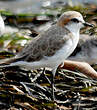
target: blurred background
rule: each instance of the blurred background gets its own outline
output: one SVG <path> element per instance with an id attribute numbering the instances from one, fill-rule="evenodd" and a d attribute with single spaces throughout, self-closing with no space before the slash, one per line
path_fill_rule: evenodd
<path id="1" fill-rule="evenodd" d="M 15 13 L 21 13 L 19 12 L 23 13 L 27 12 L 28 13 L 34 12 L 32 13 L 37 13 L 41 12 L 41 7 L 43 6 L 44 7 L 51 6 L 52 4 L 52 6 L 57 4 L 58 6 L 58 3 L 63 5 L 68 4 L 68 3 L 72 5 L 72 2 L 74 6 L 75 5 L 82 3 L 97 3 L 97 0 L 0 0 L 0 7 L 1 9 L 5 9 Z"/>

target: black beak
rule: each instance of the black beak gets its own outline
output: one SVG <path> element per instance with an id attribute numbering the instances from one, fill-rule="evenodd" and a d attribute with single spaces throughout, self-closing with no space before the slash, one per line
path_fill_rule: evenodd
<path id="1" fill-rule="evenodd" d="M 84 24 L 84 26 L 94 27 L 94 25 L 87 22 L 86 22 L 82 24 Z"/>

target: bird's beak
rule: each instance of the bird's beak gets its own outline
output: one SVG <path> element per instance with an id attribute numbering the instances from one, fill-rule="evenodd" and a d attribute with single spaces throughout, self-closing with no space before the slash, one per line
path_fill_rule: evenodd
<path id="1" fill-rule="evenodd" d="M 94 27 L 94 25 L 87 22 L 86 22 L 82 24 L 84 24 L 84 26 Z"/>

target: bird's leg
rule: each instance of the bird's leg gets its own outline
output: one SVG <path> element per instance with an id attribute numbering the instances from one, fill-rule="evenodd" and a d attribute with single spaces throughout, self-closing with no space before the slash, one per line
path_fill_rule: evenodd
<path id="1" fill-rule="evenodd" d="M 45 68 L 44 68 L 42 73 L 43 73 L 45 77 L 49 83 L 50 84 L 51 84 L 50 80 L 48 78 L 45 73 Z"/>
<path id="2" fill-rule="evenodd" d="M 57 68 L 54 68 L 52 71 L 52 85 L 51 83 L 52 87 L 52 100 L 55 101 L 55 97 L 54 90 L 54 79 L 56 72 Z"/>

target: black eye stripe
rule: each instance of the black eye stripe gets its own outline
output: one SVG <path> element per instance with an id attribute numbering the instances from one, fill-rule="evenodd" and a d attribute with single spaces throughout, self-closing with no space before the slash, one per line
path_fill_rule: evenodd
<path id="1" fill-rule="evenodd" d="M 72 18 L 71 21 L 78 23 L 79 23 L 79 20 L 75 18 Z"/>

